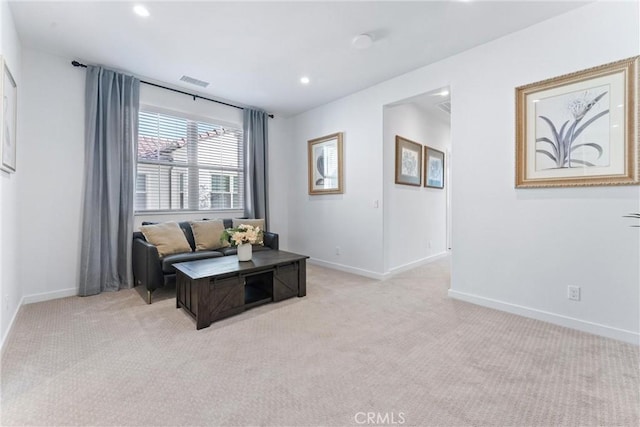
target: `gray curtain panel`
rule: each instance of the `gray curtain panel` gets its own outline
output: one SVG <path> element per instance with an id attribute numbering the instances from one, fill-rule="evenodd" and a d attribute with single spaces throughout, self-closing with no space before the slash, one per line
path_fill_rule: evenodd
<path id="1" fill-rule="evenodd" d="M 96 66 L 88 66 L 86 72 L 85 157 L 85 183 L 80 272 L 80 296 L 94 295 L 104 291 L 114 291 L 133 286 L 131 268 L 131 246 L 133 227 L 133 212 L 135 169 L 135 149 L 138 130 L 139 90 L 140 83 L 138 79 Z"/>
<path id="2" fill-rule="evenodd" d="M 244 145 L 245 155 L 246 173 L 244 203 L 244 215 L 249 218 L 265 218 L 265 228 L 268 229 L 268 197 L 267 192 L 268 188 L 267 171 L 268 125 L 268 115 L 265 111 L 250 109 L 244 109 L 243 122 Z"/>

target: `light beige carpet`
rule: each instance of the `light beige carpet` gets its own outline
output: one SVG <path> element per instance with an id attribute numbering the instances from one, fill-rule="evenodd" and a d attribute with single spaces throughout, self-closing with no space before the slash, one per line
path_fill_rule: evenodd
<path id="1" fill-rule="evenodd" d="M 367 417 L 376 424 L 435 426 L 534 426 L 572 425 L 637 426 L 639 421 L 639 349 L 635 346 L 452 300 L 446 297 L 449 280 L 447 259 L 381 282 L 313 266 L 308 266 L 308 296 L 263 306 L 196 331 L 193 319 L 176 308 L 171 289 L 156 293 L 153 305 L 147 305 L 135 289 L 85 298 L 72 297 L 24 306 L 18 315 L 2 361 L 1 425 L 250 425 L 285 426 L 332 425 L 348 426 L 367 425 Z"/>

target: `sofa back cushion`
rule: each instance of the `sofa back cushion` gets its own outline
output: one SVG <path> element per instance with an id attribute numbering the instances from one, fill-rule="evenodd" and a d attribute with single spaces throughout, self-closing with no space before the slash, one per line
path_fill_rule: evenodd
<path id="1" fill-rule="evenodd" d="M 215 220 L 191 221 L 190 223 L 195 242 L 195 251 L 213 250 L 229 246 L 228 241 L 221 242 L 222 234 L 225 228 L 222 220 L 219 219 Z"/>
<path id="2" fill-rule="evenodd" d="M 148 242 L 156 246 L 160 257 L 176 253 L 191 252 L 192 249 L 181 227 L 175 222 L 166 222 L 158 224 L 141 226 L 140 230 Z"/>
<path id="3" fill-rule="evenodd" d="M 233 226 L 233 224 L 232 219 L 228 218 L 224 218 L 226 219 L 221 219 L 219 220 L 223 221 L 224 227 L 225 229 L 232 228 Z M 203 221 L 208 221 L 212 219 L 207 218 L 203 218 Z"/>

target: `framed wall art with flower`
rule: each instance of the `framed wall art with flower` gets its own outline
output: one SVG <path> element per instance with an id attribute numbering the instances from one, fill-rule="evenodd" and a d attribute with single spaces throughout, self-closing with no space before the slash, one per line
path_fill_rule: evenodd
<path id="1" fill-rule="evenodd" d="M 516 188 L 640 184 L 638 168 L 639 161 L 638 140 L 638 68 L 639 56 L 516 88 Z"/>
<path id="2" fill-rule="evenodd" d="M 343 187 L 343 164 L 342 160 L 343 138 L 343 133 L 340 132 L 308 141 L 308 187 L 310 195 L 325 194 L 340 194 L 344 192 Z"/>
<path id="3" fill-rule="evenodd" d="M 418 143 L 397 135 L 395 138 L 396 147 L 395 162 L 396 160 L 395 171 L 395 183 L 400 184 L 417 186 L 421 186 L 422 164 L 422 145 Z"/>

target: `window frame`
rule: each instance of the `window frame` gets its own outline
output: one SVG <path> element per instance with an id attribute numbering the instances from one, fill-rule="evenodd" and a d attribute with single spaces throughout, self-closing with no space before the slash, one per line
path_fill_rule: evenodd
<path id="1" fill-rule="evenodd" d="M 139 113 L 144 112 L 166 115 L 197 122 L 209 123 L 216 126 L 227 127 L 238 130 L 244 135 L 243 123 L 220 120 L 212 117 L 195 114 L 179 110 L 174 110 L 149 104 L 140 103 Z M 244 200 L 240 200 L 243 206 L 223 209 L 161 209 L 139 210 L 134 206 L 134 216 L 140 217 L 145 216 L 175 214 L 180 215 L 207 214 L 216 215 L 222 214 L 235 216 L 235 215 L 244 213 Z M 241 172 L 243 177 L 243 182 L 246 182 L 247 176 L 245 161 L 246 149 L 241 146 L 242 156 L 241 167 L 235 169 L 226 167 L 222 171 L 220 167 L 210 166 L 198 166 L 198 171 L 204 170 L 208 170 L 220 173 L 229 172 Z M 135 168 L 134 170 L 136 182 L 133 187 L 137 187 L 138 165 L 143 164 L 154 166 L 161 166 L 188 167 L 188 163 L 182 164 L 178 164 L 170 162 L 156 161 L 138 161 L 137 142 L 138 134 L 136 137 Z M 244 138 L 239 142 L 242 146 Z M 147 178 L 147 193 L 148 191 L 148 176 Z M 143 173 L 146 177 L 149 173 Z M 238 194 L 242 194 L 239 188 Z M 186 192 L 186 185 L 183 190 Z"/>

